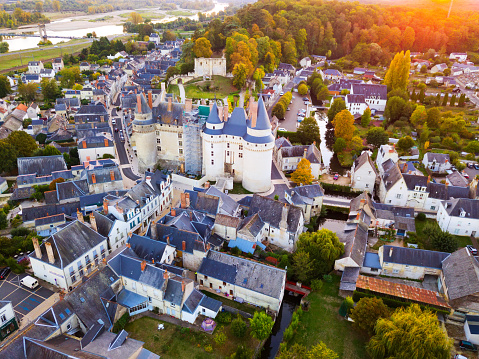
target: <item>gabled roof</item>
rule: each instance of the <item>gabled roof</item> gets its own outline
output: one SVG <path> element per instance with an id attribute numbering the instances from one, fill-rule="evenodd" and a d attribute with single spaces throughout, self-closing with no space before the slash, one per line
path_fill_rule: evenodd
<path id="1" fill-rule="evenodd" d="M 403 176 L 397 165 L 390 159 L 389 159 L 382 164 L 384 171 L 383 176 L 382 174 L 382 179 L 385 185 L 386 190 L 387 190 L 391 189 L 394 185 L 402 179 L 403 179 Z"/>
<path id="2" fill-rule="evenodd" d="M 239 205 L 236 201 L 226 194 L 222 192 L 215 187 L 211 186 L 204 192 L 208 195 L 210 195 L 215 196 L 220 198 L 220 209 L 224 211 L 228 214 L 230 215 L 234 215 L 237 211 L 239 209 Z"/>
<path id="3" fill-rule="evenodd" d="M 367 151 L 365 151 L 355 160 L 354 165 L 354 170 L 356 171 L 364 165 L 369 164 L 369 165 L 377 176 L 378 174 L 375 166 L 373 162 Z"/>
<path id="4" fill-rule="evenodd" d="M 458 217 L 462 217 L 466 219 L 479 219 L 479 201 L 477 200 L 461 198 L 453 199 L 442 202 L 445 207 L 447 212 L 449 216 Z"/>
<path id="5" fill-rule="evenodd" d="M 387 100 L 387 86 L 385 85 L 371 84 L 352 84 L 352 93 L 355 94 L 363 94 L 366 98 L 373 97 L 378 97 L 378 98 L 383 100 Z"/>
<path id="6" fill-rule="evenodd" d="M 383 260 L 384 262 L 430 268 L 441 269 L 442 267 L 442 263 L 446 258 L 450 256 L 450 253 L 418 249 L 403 247 L 399 247 L 384 245 L 383 248 Z"/>
<path id="7" fill-rule="evenodd" d="M 166 248 L 168 244 L 144 236 L 140 236 L 134 233 L 128 240 L 129 245 L 130 244 L 131 248 L 139 258 L 147 260 L 151 262 L 153 258 L 155 262 L 160 263 L 161 259 Z"/>
<path id="8" fill-rule="evenodd" d="M 408 189 L 412 191 L 414 191 L 416 186 L 423 187 L 427 187 L 427 184 L 428 178 L 424 176 L 420 175 L 406 174 L 406 173 L 402 175 Z"/>
<path id="9" fill-rule="evenodd" d="M 249 214 L 258 213 L 260 216 L 263 222 L 267 223 L 276 228 L 280 228 L 280 223 L 282 218 L 283 208 L 285 208 L 287 212 L 287 229 L 289 232 L 296 233 L 298 227 L 303 216 L 301 208 L 288 204 L 280 202 L 270 198 L 254 194 L 249 209 Z"/>
<path id="10" fill-rule="evenodd" d="M 59 171 L 68 170 L 63 155 L 56 155 L 54 156 L 23 157 L 17 158 L 17 162 L 18 170 L 19 175 L 34 174 L 38 176 L 45 176 L 50 174 L 55 171 Z"/>
<path id="11" fill-rule="evenodd" d="M 479 291 L 479 264 L 473 255 L 471 255 L 467 248 L 462 248 L 455 252 L 454 252 L 447 258 L 443 261 L 442 266 L 443 273 L 447 290 L 447 294 L 450 300 L 453 300 L 467 296 L 477 294 Z"/>
<path id="12" fill-rule="evenodd" d="M 438 153 L 427 152 L 424 156 L 424 158 L 429 164 L 429 162 L 433 162 L 435 161 L 436 163 L 443 164 L 447 162 L 450 162 L 450 158 L 448 154 Z"/>

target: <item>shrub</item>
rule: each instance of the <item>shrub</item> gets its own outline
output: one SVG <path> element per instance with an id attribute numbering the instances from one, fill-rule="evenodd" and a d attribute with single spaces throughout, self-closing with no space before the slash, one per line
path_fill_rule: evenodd
<path id="1" fill-rule="evenodd" d="M 417 218 L 418 221 L 425 221 L 426 219 L 426 215 L 423 213 L 419 213 L 416 218 Z"/>
<path id="2" fill-rule="evenodd" d="M 323 281 L 322 281 L 318 279 L 313 279 L 311 283 L 311 289 L 314 291 L 320 291 L 323 285 Z"/>
<path id="3" fill-rule="evenodd" d="M 290 324 L 285 330 L 283 334 L 283 341 L 285 342 L 289 342 L 292 338 L 294 334 L 294 331 Z"/>
<path id="4" fill-rule="evenodd" d="M 323 280 L 327 282 L 327 283 L 331 283 L 332 281 L 332 276 L 330 275 L 325 275 L 327 274 L 323 275 Z"/>
<path id="5" fill-rule="evenodd" d="M 123 330 L 126 325 L 129 321 L 130 320 L 130 316 L 128 312 L 125 312 L 115 323 L 112 330 L 113 333 L 118 333 L 122 330 Z"/>
<path id="6" fill-rule="evenodd" d="M 240 338 L 244 336 L 246 332 L 247 328 L 246 324 L 243 320 L 239 314 L 238 317 L 232 321 L 231 326 L 232 333 L 237 337 Z"/>
<path id="7" fill-rule="evenodd" d="M 204 349 L 205 349 L 205 351 L 209 353 L 213 351 L 213 349 L 211 345 L 206 345 Z"/>
<path id="8" fill-rule="evenodd" d="M 215 318 L 218 323 L 225 324 L 231 323 L 232 319 L 232 317 L 231 313 L 224 311 L 217 314 L 216 318 Z"/>
<path id="9" fill-rule="evenodd" d="M 220 331 L 214 336 L 214 340 L 216 344 L 220 346 L 224 344 L 226 342 L 227 338 L 226 334 L 222 331 Z"/>

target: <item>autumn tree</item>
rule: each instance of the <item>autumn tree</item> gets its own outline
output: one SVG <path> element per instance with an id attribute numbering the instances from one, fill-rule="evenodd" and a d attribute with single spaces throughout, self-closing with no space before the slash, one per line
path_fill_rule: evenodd
<path id="1" fill-rule="evenodd" d="M 466 98 L 464 93 L 462 93 L 459 99 L 458 103 L 458 107 L 464 107 L 465 105 L 465 100 Z"/>
<path id="2" fill-rule="evenodd" d="M 338 359 L 339 357 L 337 353 L 330 349 L 321 341 L 315 345 L 309 350 L 303 345 L 297 343 L 288 348 L 282 345 L 280 353 L 275 357 L 278 359 Z"/>
<path id="3" fill-rule="evenodd" d="M 384 83 L 389 87 L 387 88 L 393 90 L 398 89 L 406 91 L 409 77 L 410 65 L 410 53 L 409 49 L 406 53 L 402 52 L 396 54 L 391 62 L 390 66 L 385 76 Z"/>
<path id="4" fill-rule="evenodd" d="M 212 49 L 210 41 L 206 38 L 205 37 L 201 37 L 196 40 L 194 45 L 193 47 L 193 51 L 196 57 L 199 58 L 204 57 L 209 59 L 212 55 Z"/>
<path id="5" fill-rule="evenodd" d="M 232 73 L 233 75 L 233 85 L 238 89 L 239 89 L 243 88 L 246 83 L 246 82 L 248 75 L 248 71 L 247 66 L 243 63 L 239 63 L 235 65 L 235 66 Z"/>
<path id="6" fill-rule="evenodd" d="M 249 318 L 251 331 L 251 336 L 261 341 L 267 338 L 271 333 L 274 323 L 271 317 L 270 317 L 264 312 L 255 312 L 253 318 Z"/>
<path id="7" fill-rule="evenodd" d="M 282 103 L 281 102 L 277 102 L 279 103 L 276 103 L 272 110 L 272 115 L 277 117 L 279 119 L 283 119 L 286 111 L 286 109 Z"/>
<path id="8" fill-rule="evenodd" d="M 431 128 L 436 128 L 439 126 L 441 119 L 441 113 L 439 109 L 435 107 L 427 110 L 427 125 Z"/>
<path id="9" fill-rule="evenodd" d="M 303 145 L 308 145 L 316 141 L 319 143 L 320 139 L 320 130 L 317 122 L 314 117 L 307 117 L 301 122 L 297 130 L 297 134 Z"/>
<path id="10" fill-rule="evenodd" d="M 328 111 L 327 116 L 330 122 L 332 122 L 337 114 L 342 111 L 346 109 L 346 106 L 344 100 L 340 98 L 336 99 L 335 99 Z"/>
<path id="11" fill-rule="evenodd" d="M 452 340 L 447 336 L 447 332 L 443 330 L 438 321 L 436 314 L 428 310 L 422 311 L 418 304 L 412 304 L 405 308 L 399 308 L 392 314 L 390 318 L 380 318 L 377 322 L 374 330 L 375 334 L 368 343 L 367 348 L 369 353 L 373 359 L 398 358 L 433 359 L 449 359 L 451 355 L 452 344 Z"/>
<path id="12" fill-rule="evenodd" d="M 57 185 L 58 183 L 62 183 L 66 181 L 64 179 L 60 177 L 61 178 L 54 179 L 49 185 L 49 190 L 52 191 L 56 190 L 57 189 Z"/>
<path id="13" fill-rule="evenodd" d="M 407 151 L 408 151 L 413 147 L 415 143 L 411 136 L 406 136 L 401 138 L 400 138 L 397 143 L 397 145 L 398 149 L 399 149 L 406 152 Z"/>
<path id="14" fill-rule="evenodd" d="M 367 142 L 377 148 L 383 145 L 388 143 L 389 137 L 384 128 L 380 127 L 373 127 L 368 130 L 366 137 Z"/>
<path id="15" fill-rule="evenodd" d="M 442 102 L 442 106 L 447 106 L 447 104 L 449 100 L 449 95 L 447 92 L 444 97 Z"/>
<path id="16" fill-rule="evenodd" d="M 361 126 L 366 127 L 368 127 L 371 120 L 371 111 L 369 107 L 368 106 L 361 116 Z"/>
<path id="17" fill-rule="evenodd" d="M 260 68 L 256 68 L 255 72 L 253 74 L 253 79 L 255 82 L 255 90 L 259 92 L 260 91 L 263 89 L 264 85 L 262 81 L 265 75 L 265 73 L 262 67 L 258 67 Z"/>
<path id="18" fill-rule="evenodd" d="M 61 5 L 59 1 L 58 0 L 54 0 L 52 3 L 52 8 L 53 6 L 54 11 L 59 12 L 61 8 Z"/>
<path id="19" fill-rule="evenodd" d="M 143 21 L 143 19 L 141 15 L 137 12 L 131 12 L 130 14 L 130 18 L 131 22 L 135 25 L 141 24 Z"/>
<path id="20" fill-rule="evenodd" d="M 10 144 L 15 148 L 17 152 L 19 157 L 30 157 L 37 148 L 38 147 L 34 139 L 30 135 L 23 131 L 15 131 L 10 133 L 6 140 Z"/>
<path id="21" fill-rule="evenodd" d="M 356 306 L 354 308 L 351 313 L 351 317 L 354 321 L 354 326 L 362 330 L 367 331 L 371 336 L 374 332 L 374 327 L 378 319 L 383 318 L 389 317 L 390 313 L 389 308 L 383 303 L 382 299 L 374 297 L 369 298 L 365 297 L 360 299 Z"/>
<path id="22" fill-rule="evenodd" d="M 338 236 L 333 232 L 327 229 L 322 229 L 316 232 L 306 232 L 301 234 L 298 239 L 296 252 L 307 252 L 311 261 L 313 270 L 312 269 L 313 277 L 311 279 L 320 277 L 324 274 L 330 273 L 334 265 L 334 261 L 340 257 L 344 252 L 344 244 L 340 242 Z"/>
<path id="23" fill-rule="evenodd" d="M 291 177 L 292 181 L 299 185 L 307 185 L 311 184 L 314 179 L 314 177 L 312 174 L 311 164 L 310 161 L 305 158 L 302 158 L 298 164 L 296 170 L 292 173 Z"/>
<path id="24" fill-rule="evenodd" d="M 26 84 L 23 83 L 18 85 L 18 92 L 22 99 L 28 102 L 34 101 L 36 96 L 36 95 L 39 85 L 35 83 L 31 82 Z"/>
<path id="25" fill-rule="evenodd" d="M 304 96 L 308 94 L 308 88 L 306 84 L 303 83 L 298 86 L 298 91 L 299 95 Z"/>
<path id="26" fill-rule="evenodd" d="M 343 110 L 337 114 L 334 118 L 333 122 L 334 130 L 336 138 L 343 138 L 347 143 L 352 139 L 355 129 L 354 122 L 354 118 L 352 114 L 347 110 Z"/>
<path id="27" fill-rule="evenodd" d="M 410 119 L 411 125 L 412 123 L 415 127 L 419 127 L 426 123 L 427 119 L 427 112 L 425 107 L 421 105 L 418 105 L 412 114 Z"/>

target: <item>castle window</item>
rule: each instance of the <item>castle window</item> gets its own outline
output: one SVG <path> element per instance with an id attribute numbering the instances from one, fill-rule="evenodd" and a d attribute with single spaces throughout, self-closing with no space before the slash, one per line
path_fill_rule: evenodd
<path id="1" fill-rule="evenodd" d="M 161 146 L 157 146 L 157 151 L 160 152 L 161 152 Z"/>
<path id="2" fill-rule="evenodd" d="M 230 143 L 227 143 L 227 148 L 230 148 Z"/>
<path id="3" fill-rule="evenodd" d="M 182 134 L 180 133 L 178 133 L 178 138 L 182 138 Z"/>
<path id="4" fill-rule="evenodd" d="M 230 155 L 230 151 L 227 151 L 226 155 L 229 156 Z"/>
<path id="5" fill-rule="evenodd" d="M 239 149 L 240 151 L 243 150 L 243 145 L 239 145 Z"/>
<path id="6" fill-rule="evenodd" d="M 182 145 L 182 141 L 179 141 L 178 144 L 181 148 Z"/>
<path id="7" fill-rule="evenodd" d="M 211 147 L 213 150 L 214 146 L 213 143 L 211 143 Z"/>
<path id="8" fill-rule="evenodd" d="M 239 153 L 238 157 L 239 155 L 239 158 L 243 158 L 243 153 Z"/>
<path id="9" fill-rule="evenodd" d="M 183 154 L 183 149 L 179 149 L 179 153 L 180 155 Z"/>
<path id="10" fill-rule="evenodd" d="M 214 165 L 214 160 L 211 160 L 211 165 Z"/>
<path id="11" fill-rule="evenodd" d="M 157 138 L 157 144 L 160 144 L 161 142 L 160 138 Z"/>
<path id="12" fill-rule="evenodd" d="M 213 126 L 213 131 L 215 128 L 215 126 Z"/>
<path id="13" fill-rule="evenodd" d="M 213 158 L 214 154 L 214 151 L 211 151 L 211 155 Z"/>

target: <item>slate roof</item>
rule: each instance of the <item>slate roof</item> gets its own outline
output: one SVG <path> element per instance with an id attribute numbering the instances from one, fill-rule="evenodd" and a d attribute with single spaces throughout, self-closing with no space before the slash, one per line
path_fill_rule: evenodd
<path id="1" fill-rule="evenodd" d="M 363 104 L 361 103 L 366 103 L 366 99 L 364 95 L 362 94 L 349 94 L 347 95 L 346 96 L 346 102 L 349 103 L 358 103 Z"/>
<path id="2" fill-rule="evenodd" d="M 185 252 L 192 254 L 194 250 L 202 252 L 206 252 L 206 247 L 201 237 L 198 233 L 187 231 L 170 226 L 165 225 L 157 223 L 157 240 L 167 244 L 168 240 L 168 236 L 170 245 L 175 247 L 179 251 L 183 251 L 183 240 L 185 243 Z"/>
<path id="3" fill-rule="evenodd" d="M 64 268 L 78 259 L 83 257 L 84 254 L 105 241 L 105 247 L 106 245 L 106 238 L 102 236 L 86 225 L 78 221 L 74 221 L 61 229 L 43 242 L 40 246 L 42 256 L 41 260 L 46 263 L 49 263 L 48 257 L 45 246 L 45 242 L 51 243 L 54 255 L 55 261 L 52 265 L 59 268 Z M 30 258 L 36 258 L 36 254 L 34 251 L 30 256 Z"/>
<path id="4" fill-rule="evenodd" d="M 384 181 L 385 187 L 387 191 L 392 188 L 395 184 L 403 178 L 403 176 L 400 171 L 398 166 L 390 159 L 389 159 L 382 164 L 384 171 L 384 172 L 382 176 L 382 180 Z"/>
<path id="5" fill-rule="evenodd" d="M 449 300 L 453 300 L 467 296 L 477 294 L 479 291 L 479 264 L 466 248 L 462 248 L 453 253 L 443 261 L 442 266 L 443 273 L 445 280 L 445 284 L 447 288 L 447 293 Z"/>
<path id="6" fill-rule="evenodd" d="M 224 124 L 223 133 L 227 135 L 230 135 L 243 137 L 246 133 L 247 129 L 245 109 L 238 107 L 236 107 L 233 111 L 228 121 Z"/>
<path id="7" fill-rule="evenodd" d="M 343 257 L 350 257 L 358 266 L 362 266 L 366 250 L 368 235 L 367 226 L 362 225 L 358 223 L 351 223 L 351 225 L 346 227 L 342 240 L 345 244 L 344 253 Z"/>
<path id="8" fill-rule="evenodd" d="M 65 221 L 65 215 L 63 214 L 60 214 L 56 215 L 45 217 L 35 219 L 35 225 L 36 227 L 39 226 Z"/>
<path id="9" fill-rule="evenodd" d="M 239 205 L 236 201 L 226 194 L 222 192 L 215 187 L 211 186 L 204 192 L 208 195 L 216 196 L 220 198 L 220 209 L 230 215 L 234 215 L 238 210 L 239 209 Z"/>
<path id="10" fill-rule="evenodd" d="M 260 263 L 214 251 L 209 251 L 207 257 L 203 259 L 202 263 L 197 272 L 204 275 L 253 291 L 258 292 L 264 295 L 275 298 L 280 299 L 286 278 L 286 273 L 284 270 L 269 266 Z"/>
<path id="11" fill-rule="evenodd" d="M 287 208 L 287 223 L 289 232 L 296 233 L 301 219 L 303 215 L 301 208 L 280 202 L 270 198 L 254 194 L 249 207 L 249 214 L 258 213 L 260 216 L 263 222 L 267 223 L 276 228 L 280 228 L 280 224 L 282 216 L 283 207 Z"/>
<path id="12" fill-rule="evenodd" d="M 218 312 L 222 305 L 222 302 L 219 301 L 204 295 L 200 303 L 201 306 L 211 310 L 211 311 Z"/>
<path id="13" fill-rule="evenodd" d="M 217 214 L 215 221 L 215 225 L 222 225 L 228 227 L 238 228 L 238 227 L 241 222 L 241 218 L 237 217 L 235 217 L 223 214 Z"/>
<path id="14" fill-rule="evenodd" d="M 76 181 L 70 181 L 59 183 L 57 183 L 57 187 L 56 191 L 57 193 L 57 197 L 59 201 L 64 200 L 75 198 L 88 194 L 89 192 L 88 184 L 86 180 L 78 180 Z"/>
<path id="15" fill-rule="evenodd" d="M 96 211 L 92 211 L 97 226 L 97 230 L 99 234 L 105 237 L 108 237 L 112 228 L 114 224 L 114 221 L 100 213 Z"/>
<path id="16" fill-rule="evenodd" d="M 205 295 L 196 289 L 194 289 L 190 294 L 184 303 L 182 309 L 187 312 L 191 314 L 193 314 L 195 310 L 198 306 L 205 296 Z"/>
<path id="17" fill-rule="evenodd" d="M 435 161 L 437 163 L 442 164 L 446 163 L 446 159 L 449 163 L 450 162 L 450 158 L 448 154 L 437 153 L 427 152 L 424 156 L 425 160 L 429 163 L 431 163 Z"/>
<path id="18" fill-rule="evenodd" d="M 67 203 L 61 204 L 54 204 L 39 206 L 26 207 L 22 209 L 22 218 L 23 222 L 27 222 L 38 218 L 57 214 L 64 213 L 67 215 L 71 215 L 77 212 L 78 209 L 80 209 L 80 204 L 79 200 L 74 202 Z"/>
<path id="19" fill-rule="evenodd" d="M 467 314 L 466 316 L 466 320 L 471 334 L 475 335 L 479 334 L 479 315 L 473 315 Z"/>
<path id="20" fill-rule="evenodd" d="M 111 176 L 111 172 L 113 172 L 114 180 L 117 181 L 121 181 L 122 177 L 121 172 L 118 166 L 112 167 L 97 167 L 92 169 L 88 169 L 83 172 L 81 176 L 82 179 L 86 179 L 89 185 L 99 184 L 100 183 L 108 183 L 112 182 Z M 93 174 L 95 177 L 95 183 L 93 180 Z"/>
<path id="21" fill-rule="evenodd" d="M 134 234 L 127 240 L 134 252 L 139 258 L 144 259 L 151 262 L 153 258 L 157 263 L 159 263 L 168 244 L 143 236 L 141 236 Z"/>
<path id="22" fill-rule="evenodd" d="M 450 185 L 461 187 L 468 187 L 469 183 L 465 177 L 459 172 L 458 171 L 454 171 L 454 172 L 446 176 L 446 179 L 452 184 Z"/>
<path id="23" fill-rule="evenodd" d="M 30 198 L 33 193 L 35 193 L 35 189 L 32 187 L 25 187 L 21 188 L 15 188 L 10 199 L 13 200 L 21 200 Z"/>
<path id="24" fill-rule="evenodd" d="M 427 184 L 428 178 L 424 176 L 420 175 L 406 174 L 406 173 L 402 175 L 408 189 L 412 191 L 414 191 L 416 186 L 422 187 L 426 187 L 427 189 Z"/>
<path id="25" fill-rule="evenodd" d="M 242 220 L 240 226 L 238 230 L 238 232 L 245 233 L 249 233 L 254 237 L 256 237 L 264 226 L 264 223 L 258 213 L 257 213 L 250 215 Z"/>
<path id="26" fill-rule="evenodd" d="M 451 254 L 449 253 L 418 249 L 403 247 L 399 247 L 384 245 L 383 248 L 383 262 L 394 263 L 413 266 L 440 269 L 442 268 L 442 262 Z"/>
<path id="27" fill-rule="evenodd" d="M 288 189 L 284 191 L 290 194 L 293 192 L 303 198 L 314 199 L 314 198 L 324 196 L 324 194 L 323 190 L 319 184 L 311 184 L 313 185 L 308 185 L 298 186 L 292 189 Z"/>
<path id="28" fill-rule="evenodd" d="M 286 138 L 284 137 L 280 137 L 275 140 L 275 147 L 277 148 L 288 147 L 292 146 L 291 142 Z"/>
<path id="29" fill-rule="evenodd" d="M 465 214 L 462 218 L 468 218 L 479 219 L 479 201 L 477 200 L 461 198 L 457 198 L 442 202 L 446 208 L 446 210 L 449 216 L 460 217 L 463 210 Z"/>
<path id="30" fill-rule="evenodd" d="M 374 164 L 372 161 L 372 160 L 367 151 L 364 151 L 354 162 L 354 171 L 356 171 L 364 165 L 368 163 L 376 175 L 377 177 L 378 173 Z"/>
<path id="31" fill-rule="evenodd" d="M 339 288 L 340 290 L 349 291 L 354 291 L 356 288 L 356 282 L 359 276 L 360 271 L 360 267 L 345 267 L 343 271 L 340 283 L 340 287 Z"/>
<path id="32" fill-rule="evenodd" d="M 280 147 L 281 153 L 282 158 L 298 157 L 304 157 L 305 150 L 306 152 L 305 158 L 312 164 L 321 164 L 321 153 L 317 147 L 314 143 L 310 145 L 296 145 L 288 147 Z"/>
<path id="33" fill-rule="evenodd" d="M 167 285 L 163 298 L 164 300 L 176 305 L 181 306 L 181 304 L 183 299 L 184 293 L 182 290 L 182 280 L 185 281 L 187 280 L 180 277 L 173 277 L 175 278 L 170 278 L 167 283 Z M 181 280 L 177 280 L 177 278 L 179 279 Z"/>
<path id="34" fill-rule="evenodd" d="M 49 175 L 53 172 L 67 170 L 67 167 L 63 155 L 57 155 L 55 156 L 49 156 L 27 157 L 23 157 L 17 158 L 18 174 L 20 175 L 35 174 L 38 176 L 44 176 Z"/>
<path id="35" fill-rule="evenodd" d="M 378 269 L 382 269 L 380 262 L 379 256 L 377 253 L 367 252 L 365 254 L 363 265 L 363 267 L 373 268 Z"/>
<path id="36" fill-rule="evenodd" d="M 352 84 L 352 93 L 355 94 L 363 94 L 366 98 L 375 97 L 373 98 L 378 97 L 383 100 L 387 100 L 387 86 L 385 85 L 369 84 Z"/>
<path id="37" fill-rule="evenodd" d="M 113 147 L 113 141 L 104 136 L 93 136 L 91 137 L 86 137 L 79 141 L 78 145 L 78 149 L 80 150 L 86 148 L 98 148 L 109 147 Z M 106 142 L 107 146 L 104 146 Z"/>

